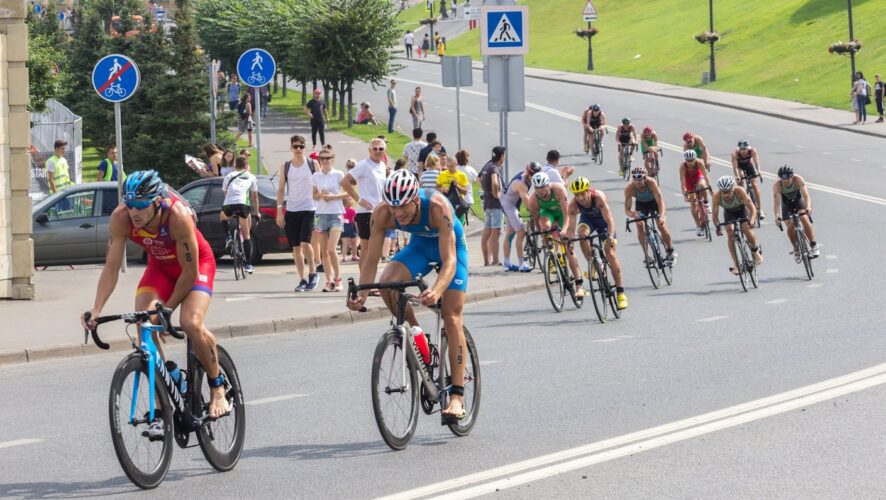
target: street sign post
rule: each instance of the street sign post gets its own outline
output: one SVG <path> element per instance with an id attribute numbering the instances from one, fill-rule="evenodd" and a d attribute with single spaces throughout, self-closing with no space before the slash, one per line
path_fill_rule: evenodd
<path id="1" fill-rule="evenodd" d="M 597 20 L 597 12 L 591 1 L 592 0 L 588 0 L 586 5 L 583 11 L 583 19 L 585 22 L 589 22 Z"/>
<path id="2" fill-rule="evenodd" d="M 484 6 L 481 10 L 481 54 L 486 55 L 520 55 L 528 53 L 529 31 L 528 6 Z"/>
<path id="3" fill-rule="evenodd" d="M 260 88 L 270 83 L 276 73 L 276 64 L 272 55 L 264 49 L 253 48 L 242 53 L 237 62 L 237 70 L 240 81 L 251 87 L 255 88 L 255 101 L 253 107 L 253 113 L 256 125 L 256 134 L 257 174 L 262 174 L 263 162 L 261 151 L 261 93 Z"/>
<path id="4" fill-rule="evenodd" d="M 118 202 L 122 203 L 123 192 L 124 160 L 122 134 L 122 117 L 120 103 L 130 98 L 137 89 L 140 83 L 140 73 L 135 62 L 127 56 L 120 54 L 111 54 L 99 60 L 93 68 L 92 77 L 92 85 L 100 97 L 106 101 L 114 103 L 115 131 L 117 154 L 117 162 Z M 125 273 L 128 269 L 125 257 L 120 270 Z M 108 166 L 113 169 L 113 164 Z"/>
<path id="5" fill-rule="evenodd" d="M 457 143 L 459 151 L 462 149 L 461 142 L 460 109 L 460 88 L 464 86 L 468 87 L 472 85 L 472 61 L 470 56 L 445 56 L 441 58 L 442 66 L 442 85 L 445 87 L 456 87 L 456 93 Z"/>

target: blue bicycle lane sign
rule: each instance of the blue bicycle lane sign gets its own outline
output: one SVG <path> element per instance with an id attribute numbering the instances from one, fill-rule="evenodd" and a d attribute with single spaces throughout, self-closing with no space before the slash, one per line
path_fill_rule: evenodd
<path id="1" fill-rule="evenodd" d="M 261 87 L 271 82 L 276 71 L 276 64 L 272 55 L 267 51 L 263 49 L 253 48 L 242 53 L 237 62 L 237 71 L 241 82 L 251 87 Z"/>
<path id="2" fill-rule="evenodd" d="M 92 73 L 92 83 L 95 90 L 102 99 L 115 103 L 127 100 L 134 94 L 140 83 L 140 73 L 137 66 L 133 60 L 121 54 L 111 54 L 104 57 L 96 63 Z"/>

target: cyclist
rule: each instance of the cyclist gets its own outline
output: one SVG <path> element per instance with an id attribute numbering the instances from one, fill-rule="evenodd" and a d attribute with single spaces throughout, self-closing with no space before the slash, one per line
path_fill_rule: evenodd
<path id="1" fill-rule="evenodd" d="M 257 179 L 249 170 L 248 159 L 244 156 L 238 156 L 234 162 L 234 170 L 224 177 L 222 187 L 225 196 L 222 208 L 222 224 L 228 240 L 231 240 L 228 220 L 232 217 L 239 217 L 241 230 L 243 238 L 243 248 L 247 263 L 245 269 L 248 274 L 254 273 L 253 262 L 253 247 L 251 239 L 251 215 L 256 213 L 256 209 L 259 205 Z"/>
<path id="2" fill-rule="evenodd" d="M 606 124 L 606 116 L 598 104 L 592 104 L 583 114 L 582 121 L 584 130 L 585 142 L 585 153 L 588 153 L 593 144 L 593 136 L 595 131 L 599 130 L 603 133 L 607 133 Z M 591 159 L 596 160 L 596 155 Z"/>
<path id="3" fill-rule="evenodd" d="M 511 180 L 506 189 L 504 194 L 500 199 L 503 211 L 506 217 L 507 225 L 503 247 L 504 263 L 506 270 L 510 271 L 531 272 L 530 266 L 523 261 L 523 244 L 526 231 L 519 212 L 521 204 L 528 206 L 530 185 L 532 176 L 536 173 L 543 172 L 543 166 L 536 162 L 531 162 Z M 516 251 L 519 265 L 514 265 L 510 263 L 511 242 L 516 234 Z"/>
<path id="4" fill-rule="evenodd" d="M 808 189 L 803 178 L 799 175 L 795 175 L 793 169 L 787 165 L 783 165 L 777 172 L 779 179 L 773 186 L 774 198 L 774 211 L 777 223 L 780 228 L 782 220 L 794 213 L 804 211 L 800 218 L 810 242 L 811 258 L 819 257 L 820 253 L 816 240 L 813 226 L 809 218 L 812 211 L 812 204 Z M 803 262 L 800 254 L 792 219 L 785 220 L 788 227 L 787 233 L 793 247 L 792 253 L 797 263 Z"/>
<path id="5" fill-rule="evenodd" d="M 739 139 L 737 147 L 732 154 L 732 165 L 735 178 L 739 180 L 739 185 L 753 190 L 760 205 L 759 210 L 759 216 L 760 220 L 765 220 L 765 213 L 762 208 L 762 200 L 757 177 L 761 175 L 761 168 L 758 153 L 756 149 L 749 146 L 749 142 L 745 139 Z M 744 186 L 740 179 L 744 177 L 748 178 L 749 186 Z"/>
<path id="6" fill-rule="evenodd" d="M 375 279 L 386 231 L 395 229 L 412 233 L 409 243 L 387 263 L 380 277 L 381 283 L 412 280 L 419 274 L 424 276 L 430 272 L 432 262 L 440 264 L 436 282 L 418 297 L 424 306 L 434 306 L 442 298 L 441 314 L 446 329 L 452 370 L 449 406 L 443 412 L 444 421 L 451 423 L 464 419 L 464 377 L 467 348 L 463 331 L 463 309 L 468 280 L 468 252 L 462 224 L 456 217 L 452 205 L 442 193 L 433 189 L 420 189 L 418 180 L 409 170 L 401 169 L 393 172 L 383 185 L 382 200 L 373 210 L 369 241 L 361 257 L 360 283 L 365 284 Z M 390 310 L 394 313 L 398 305 L 395 293 L 381 289 L 381 296 Z M 357 311 L 363 307 L 369 292 L 361 291 L 355 300 L 348 299 L 348 308 Z M 406 313 L 407 320 L 415 329 L 419 326 L 413 308 L 408 306 Z"/>
<path id="7" fill-rule="evenodd" d="M 622 160 L 622 154 L 624 146 L 630 146 L 631 148 L 630 152 L 632 156 L 638 142 L 636 130 L 629 117 L 624 117 L 621 122 L 621 125 L 617 128 L 616 133 L 618 144 L 619 163 L 620 167 L 619 174 L 620 176 L 624 175 L 624 170 L 626 167 Z"/>
<path id="8" fill-rule="evenodd" d="M 647 170 L 640 165 L 630 170 L 632 181 L 625 187 L 624 192 L 625 205 L 624 210 L 627 217 L 634 219 L 654 213 L 658 213 L 657 223 L 666 249 L 666 259 L 669 263 L 673 263 L 676 257 L 672 244 L 671 236 L 666 223 L 666 206 L 657 182 L 653 179 L 647 177 Z M 642 248 L 645 244 L 644 222 L 637 222 L 637 237 Z M 637 200 L 635 205 L 632 209 L 632 200 Z"/>
<path id="9" fill-rule="evenodd" d="M 739 219 L 748 219 L 741 223 L 741 229 L 748 241 L 756 265 L 760 265 L 763 260 L 753 227 L 756 220 L 756 208 L 744 188 L 736 185 L 736 179 L 727 175 L 719 178 L 717 182 L 717 191 L 713 196 L 713 211 L 712 218 L 718 236 L 722 236 L 722 228 L 718 226 L 719 220 L 719 206 L 724 209 L 724 222 L 729 223 Z M 728 237 L 727 245 L 734 265 L 730 270 L 734 275 L 740 274 L 734 242 L 735 237 L 733 226 L 726 226 Z"/>
<path id="10" fill-rule="evenodd" d="M 628 300 L 623 287 L 620 263 L 615 250 L 618 242 L 615 238 L 614 221 L 604 192 L 590 188 L 590 180 L 584 177 L 578 177 L 569 186 L 574 196 L 569 206 L 569 224 L 567 232 L 570 236 L 575 234 L 576 224 L 578 229 L 578 236 L 589 236 L 595 232 L 600 235 L 604 243 L 604 250 L 616 285 L 618 310 L 628 308 Z M 591 255 L 591 248 L 588 240 L 582 240 L 581 245 L 585 258 L 589 259 Z M 571 260 L 575 261 L 574 270 L 578 268 L 576 258 L 570 253 Z M 577 271 L 575 276 L 582 276 Z M 613 228 L 612 234 L 608 231 Z"/>
<path id="11" fill-rule="evenodd" d="M 569 227 L 569 203 L 565 185 L 551 182 L 549 176 L 542 171 L 532 176 L 531 181 L 533 192 L 527 203 L 527 207 L 539 231 L 553 231 L 552 235 L 556 240 L 560 239 L 560 233 Z M 577 260 L 571 250 L 567 248 L 569 264 L 575 277 L 576 296 L 583 297 L 587 294 L 582 286 L 583 282 Z"/>
<path id="12" fill-rule="evenodd" d="M 649 175 L 654 177 L 658 175 L 657 167 L 657 163 L 659 159 L 659 152 L 660 148 L 658 144 L 658 136 L 651 126 L 646 126 L 643 130 L 640 139 L 640 143 L 641 153 L 644 157 L 644 165 Z M 647 156 L 647 151 L 652 153 L 651 158 Z"/>
<path id="13" fill-rule="evenodd" d="M 215 271 L 215 261 L 211 248 L 195 225 L 194 215 L 190 207 L 165 185 L 155 170 L 135 171 L 126 178 L 124 189 L 124 203 L 116 207 L 110 216 L 109 227 L 109 246 L 105 264 L 99 279 L 94 305 L 91 309 L 92 318 L 97 318 L 116 286 L 128 238 L 143 247 L 148 255 L 148 263 L 136 290 L 135 310 L 155 309 L 157 301 L 172 309 L 181 306 L 180 317 L 181 325 L 192 344 L 192 349 L 206 372 L 211 396 L 208 412 L 209 417 L 218 418 L 230 411 L 225 400 L 225 377 L 220 372 L 215 337 L 203 324 L 211 300 Z M 87 322 L 81 317 L 83 328 L 92 329 L 97 326 L 94 319 Z M 156 345 L 165 358 L 159 341 Z"/>
<path id="14" fill-rule="evenodd" d="M 704 230 L 702 222 L 699 217 L 698 211 L 693 208 L 696 201 L 696 190 L 702 190 L 699 195 L 710 217 L 711 209 L 707 197 L 707 192 L 703 190 L 708 187 L 710 183 L 703 161 L 699 160 L 695 150 L 686 150 L 684 153 L 684 162 L 682 162 L 679 169 L 679 173 L 684 192 L 684 201 L 690 202 L 691 212 L 697 228 L 697 236 L 704 236 Z"/>
<path id="15" fill-rule="evenodd" d="M 696 154 L 704 163 L 705 169 L 709 171 L 711 162 L 708 150 L 702 137 L 694 134 L 691 132 L 685 132 L 682 138 L 684 142 L 683 149 L 685 151 L 693 150 Z"/>

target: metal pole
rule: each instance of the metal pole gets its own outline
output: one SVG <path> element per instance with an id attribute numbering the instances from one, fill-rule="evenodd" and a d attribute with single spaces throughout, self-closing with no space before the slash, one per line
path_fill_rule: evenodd
<path id="1" fill-rule="evenodd" d="M 505 102 L 503 117 L 503 125 L 504 143 L 502 144 L 505 148 L 506 152 L 504 168 L 504 179 L 510 179 L 509 172 L 509 156 L 510 156 L 508 148 L 508 111 L 510 107 L 509 85 L 510 75 L 510 58 L 506 55 L 504 58 L 506 79 L 505 80 L 505 93 L 504 104 Z"/>
<path id="2" fill-rule="evenodd" d="M 594 70 L 593 60 L 592 41 L 592 37 L 589 32 L 588 39 L 588 64 L 587 69 L 591 71 Z M 589 20 L 588 25 L 588 30 L 590 33 L 591 27 L 591 23 Z"/>
<path id="3" fill-rule="evenodd" d="M 211 129 L 210 127 L 211 137 L 210 143 L 217 144 L 216 121 L 216 115 L 217 101 L 216 86 L 214 82 L 214 65 L 211 59 L 209 65 L 210 107 Z"/>
<path id="4" fill-rule="evenodd" d="M 852 0 L 848 0 L 848 9 L 849 31 L 849 42 L 852 42 L 854 39 L 853 22 L 852 11 Z M 856 69 L 855 62 L 855 50 L 850 50 L 851 70 L 851 83 L 854 84 L 855 80 Z"/>
<path id="5" fill-rule="evenodd" d="M 256 118 L 256 152 L 257 158 L 256 175 L 261 175 L 263 162 L 261 152 L 261 104 L 260 87 L 255 87 L 256 105 L 253 109 L 253 113 Z"/>
<path id="6" fill-rule="evenodd" d="M 711 40 L 710 45 L 710 82 L 716 81 L 715 56 L 715 42 Z M 714 31 L 713 4 L 713 0 L 709 0 L 710 27 L 710 32 L 713 33 Z"/>
<path id="7" fill-rule="evenodd" d="M 460 59 L 456 57 L 456 103 L 457 133 L 457 142 L 459 151 L 462 149 L 461 138 L 460 111 Z"/>
<path id="8" fill-rule="evenodd" d="M 114 102 L 115 128 L 115 133 L 117 154 L 118 170 L 117 174 L 118 194 L 118 204 L 123 204 L 123 180 L 124 172 L 123 163 L 122 130 L 121 107 L 119 102 Z M 124 248 L 124 257 L 122 260 L 120 271 L 126 274 L 128 267 Z M 108 167 L 113 169 L 113 164 Z"/>

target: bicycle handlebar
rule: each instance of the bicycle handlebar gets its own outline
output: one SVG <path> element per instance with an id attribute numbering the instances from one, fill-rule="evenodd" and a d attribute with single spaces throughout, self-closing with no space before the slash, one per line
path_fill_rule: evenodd
<path id="1" fill-rule="evenodd" d="M 88 342 L 90 334 L 96 346 L 104 350 L 108 350 L 110 345 L 102 341 L 97 332 L 98 325 L 123 319 L 127 324 L 135 324 L 150 321 L 151 317 L 155 315 L 160 319 L 160 323 L 163 327 L 165 332 L 180 340 L 185 338 L 184 329 L 172 326 L 171 317 L 173 310 L 158 303 L 157 309 L 113 315 L 103 316 L 94 319 L 97 325 L 94 329 L 84 331 L 84 345 Z M 92 319 L 91 312 L 87 311 L 82 315 L 87 323 Z"/>
<path id="2" fill-rule="evenodd" d="M 745 222 L 749 222 L 749 218 L 745 217 L 741 217 L 743 218 L 734 219 L 733 221 L 729 222 L 724 222 L 716 224 L 716 226 L 718 229 L 725 226 L 730 225 L 739 225 Z"/>
<path id="3" fill-rule="evenodd" d="M 806 214 L 809 218 L 810 223 L 814 223 L 813 219 L 810 213 L 806 210 L 801 210 L 792 213 L 790 217 L 792 218 L 795 216 L 799 217 Z M 780 217 L 775 220 L 777 220 L 777 225 L 780 231 L 783 231 L 783 227 L 781 226 L 780 222 L 786 220 Z"/>
<path id="4" fill-rule="evenodd" d="M 644 222 L 647 220 L 654 219 L 658 220 L 661 215 L 657 212 L 651 212 L 636 219 L 626 218 L 626 227 L 625 225 L 626 232 L 632 232 L 630 228 L 630 224 L 635 223 Z"/>
<path id="5" fill-rule="evenodd" d="M 353 278 L 348 278 L 348 289 L 347 294 L 351 301 L 356 300 L 358 291 L 369 290 L 377 290 L 390 289 L 405 292 L 405 289 L 411 287 L 418 287 L 421 293 L 429 287 L 420 274 L 415 281 L 404 281 L 381 283 L 374 283 L 359 285 L 356 284 Z M 366 312 L 365 306 L 360 312 Z"/>

